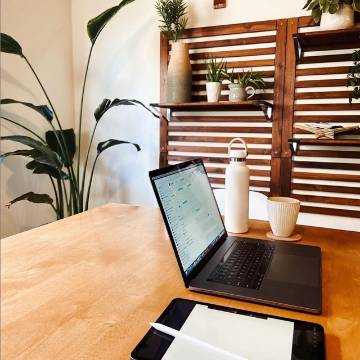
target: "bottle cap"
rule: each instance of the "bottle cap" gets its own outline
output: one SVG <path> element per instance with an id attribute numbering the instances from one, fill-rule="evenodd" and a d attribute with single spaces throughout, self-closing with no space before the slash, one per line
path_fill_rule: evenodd
<path id="1" fill-rule="evenodd" d="M 242 159 L 246 159 L 247 153 L 245 150 L 241 150 L 231 149 L 229 153 L 229 157 L 231 158 Z"/>
<path id="2" fill-rule="evenodd" d="M 228 148 L 228 152 L 230 159 L 236 159 L 242 161 L 244 161 L 246 158 L 248 153 L 247 148 L 247 146 L 244 140 L 240 138 L 235 138 L 229 143 Z M 235 149 L 231 146 L 236 142 L 240 142 L 243 145 L 244 149 Z"/>

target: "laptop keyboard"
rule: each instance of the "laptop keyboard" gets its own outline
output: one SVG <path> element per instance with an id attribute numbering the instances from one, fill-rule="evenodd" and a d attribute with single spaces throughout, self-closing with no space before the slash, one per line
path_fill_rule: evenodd
<path id="1" fill-rule="evenodd" d="M 211 274 L 208 280 L 211 281 L 239 287 L 254 289 L 259 289 L 263 279 L 271 260 L 274 249 L 274 245 L 260 242 L 259 243 L 242 240 L 241 239 L 231 253 L 228 258 L 218 264 Z"/>

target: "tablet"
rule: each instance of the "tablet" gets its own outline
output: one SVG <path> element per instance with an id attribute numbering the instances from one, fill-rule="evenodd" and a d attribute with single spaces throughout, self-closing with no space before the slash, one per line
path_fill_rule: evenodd
<path id="1" fill-rule="evenodd" d="M 170 303 L 158 319 L 157 322 L 178 330 L 180 330 L 194 309 L 196 305 L 202 305 L 217 311 L 264 319 L 275 319 L 289 321 L 293 323 L 293 332 L 291 360 L 325 360 L 324 331 L 322 326 L 318 324 L 273 316 L 226 307 L 184 299 L 176 298 Z M 132 352 L 131 357 L 132 360 L 159 360 L 163 358 L 175 338 L 151 328 L 150 329 Z M 239 339 L 241 338 L 241 334 L 239 334 Z"/>

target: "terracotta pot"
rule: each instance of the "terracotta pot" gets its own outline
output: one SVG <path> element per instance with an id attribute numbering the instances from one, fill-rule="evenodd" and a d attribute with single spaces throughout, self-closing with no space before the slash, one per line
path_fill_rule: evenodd
<path id="1" fill-rule="evenodd" d="M 300 208 L 300 201 L 296 199 L 292 198 L 284 197 L 269 197 L 267 203 L 268 211 L 268 215 L 271 228 L 274 235 L 280 237 L 287 237 L 291 236 L 295 228 Z"/>
<path id="2" fill-rule="evenodd" d="M 354 9 L 352 5 L 345 5 L 340 5 L 340 9 L 336 14 L 324 13 L 322 14 L 320 26 L 321 30 L 337 30 L 350 28 L 354 26 Z"/>
<path id="3" fill-rule="evenodd" d="M 177 42 L 172 44 L 170 60 L 168 67 L 167 78 L 167 102 L 191 102 L 192 84 L 192 74 L 189 54 L 188 45 L 185 43 Z"/>
<path id="4" fill-rule="evenodd" d="M 207 98 L 208 102 L 218 102 L 220 97 L 221 91 L 221 86 L 220 82 L 207 82 L 206 84 Z"/>

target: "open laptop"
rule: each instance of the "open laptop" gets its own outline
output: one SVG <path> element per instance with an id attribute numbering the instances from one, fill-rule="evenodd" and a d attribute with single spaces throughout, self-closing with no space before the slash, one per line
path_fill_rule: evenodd
<path id="1" fill-rule="evenodd" d="M 186 287 L 191 290 L 224 296 L 312 313 L 321 313 L 321 251 L 318 247 L 281 242 L 228 236 L 207 176 L 205 168 L 200 158 L 149 172 L 151 181 L 176 257 Z"/>

